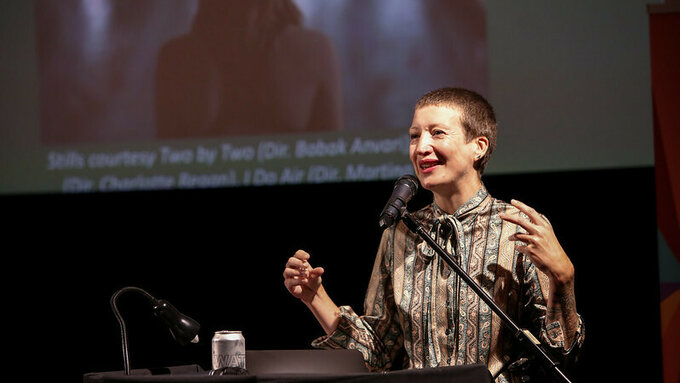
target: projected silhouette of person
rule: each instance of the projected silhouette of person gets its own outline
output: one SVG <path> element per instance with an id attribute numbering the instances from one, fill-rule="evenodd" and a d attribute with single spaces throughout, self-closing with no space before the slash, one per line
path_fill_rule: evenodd
<path id="1" fill-rule="evenodd" d="M 212 137 L 230 135 L 251 135 L 330 130 L 340 129 L 342 124 L 340 78 L 333 47 L 328 39 L 320 33 L 302 27 L 302 14 L 291 0 L 244 1 L 234 0 L 201 0 L 190 32 L 166 43 L 160 51 L 156 73 L 155 100 L 156 134 L 158 138 Z"/>

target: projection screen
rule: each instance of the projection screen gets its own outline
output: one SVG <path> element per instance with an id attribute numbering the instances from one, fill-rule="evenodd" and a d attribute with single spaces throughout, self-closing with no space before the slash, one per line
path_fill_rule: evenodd
<path id="1" fill-rule="evenodd" d="M 465 0 L 295 0 L 250 1 L 208 0 L 12 0 L 1 4 L 2 94 L 0 125 L 1 193 L 59 193 L 253 186 L 395 179 L 412 171 L 408 158 L 408 131 L 414 102 L 427 91 L 444 86 L 466 87 L 486 96 L 496 108 L 500 128 L 498 149 L 486 172 L 497 173 L 651 165 L 653 161 L 647 19 L 644 1 L 550 3 Z"/>

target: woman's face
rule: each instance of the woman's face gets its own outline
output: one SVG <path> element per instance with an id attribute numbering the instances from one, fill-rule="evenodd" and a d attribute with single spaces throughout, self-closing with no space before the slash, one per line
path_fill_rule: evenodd
<path id="1" fill-rule="evenodd" d="M 410 138 L 410 158 L 412 162 L 417 176 L 422 186 L 436 194 L 449 195 L 452 191 L 459 190 L 463 183 L 475 180 L 471 177 L 479 177 L 474 167 L 475 160 L 486 148 L 480 145 L 477 139 L 467 140 L 464 129 L 461 123 L 461 113 L 459 109 L 453 106 L 441 106 L 431 105 L 416 109 L 414 115 L 412 124 L 409 130 Z"/>

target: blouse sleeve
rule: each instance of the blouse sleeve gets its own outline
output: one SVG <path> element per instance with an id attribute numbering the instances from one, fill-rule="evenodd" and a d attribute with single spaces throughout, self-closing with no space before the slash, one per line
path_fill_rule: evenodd
<path id="1" fill-rule="evenodd" d="M 397 318 L 392 286 L 393 228 L 384 232 L 374 265 L 364 304 L 365 315 L 359 316 L 348 306 L 340 306 L 340 318 L 337 329 L 331 334 L 318 338 L 311 345 L 316 348 L 336 348 L 355 349 L 361 352 L 369 371 L 385 371 L 391 368 L 403 343 L 403 336 L 400 324 Z"/>
<path id="2" fill-rule="evenodd" d="M 528 311 L 524 313 L 523 323 L 531 326 L 532 330 L 535 330 L 542 344 L 546 345 L 552 352 L 552 354 L 558 356 L 562 362 L 567 363 L 575 361 L 582 347 L 585 335 L 584 331 L 585 329 L 583 321 L 580 315 L 578 317 L 578 325 L 573 342 L 567 351 L 564 348 L 564 342 L 565 338 L 562 327 L 559 321 L 548 323 L 546 319 L 547 303 L 549 291 L 549 280 L 546 274 L 540 271 L 533 263 L 528 260 L 528 257 L 524 257 L 524 264 L 525 276 L 524 280 L 525 292 L 525 299 L 524 306 Z"/>

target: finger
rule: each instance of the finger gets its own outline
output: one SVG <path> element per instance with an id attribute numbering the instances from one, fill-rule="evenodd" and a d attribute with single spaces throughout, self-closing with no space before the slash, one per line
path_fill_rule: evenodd
<path id="1" fill-rule="evenodd" d="M 517 251 L 525 255 L 529 256 L 531 255 L 531 251 L 529 250 L 528 246 L 524 245 L 518 245 L 515 247 Z"/>
<path id="2" fill-rule="evenodd" d="M 296 278 L 307 275 L 306 274 L 306 273 L 298 269 L 294 268 L 286 268 L 283 273 L 283 277 L 286 279 L 292 278 Z"/>
<path id="3" fill-rule="evenodd" d="M 308 271 L 307 274 L 310 278 L 317 278 L 321 276 L 325 271 L 322 267 L 318 267 Z"/>
<path id="4" fill-rule="evenodd" d="M 299 251 L 298 249 L 294 255 L 294 257 L 301 260 L 306 261 L 310 258 L 310 254 L 305 251 L 300 249 Z"/>
<path id="5" fill-rule="evenodd" d="M 518 200 L 511 200 L 511 204 L 519 209 L 525 214 L 529 217 L 534 224 L 539 224 L 542 220 L 541 215 L 533 208 Z"/>
<path id="6" fill-rule="evenodd" d="M 318 283 L 324 271 L 322 268 L 317 268 L 313 270 L 308 272 L 301 272 L 297 275 L 292 275 L 290 278 L 298 282 L 302 285 L 306 285 L 312 283 Z"/>
<path id="7" fill-rule="evenodd" d="M 286 268 L 290 268 L 303 269 L 309 267 L 309 263 L 305 260 L 300 259 L 296 257 L 291 257 L 286 264 Z"/>
<path id="8" fill-rule="evenodd" d="M 295 278 L 289 278 L 284 281 L 284 284 L 287 289 L 290 290 L 297 286 L 301 286 L 303 283 L 303 281 L 299 279 Z"/>
<path id="9" fill-rule="evenodd" d="M 300 263 L 296 263 L 296 266 L 302 269 L 310 268 L 310 266 L 308 262 L 309 258 L 311 257 L 310 254 L 303 250 L 297 250 L 293 257 L 293 258 L 298 260 L 302 262 Z"/>
<path id="10" fill-rule="evenodd" d="M 523 242 L 529 244 L 529 243 L 533 243 L 533 239 L 532 235 L 525 233 L 515 233 L 511 235 L 507 238 L 511 241 L 516 241 Z"/>
<path id="11" fill-rule="evenodd" d="M 506 213 L 501 213 L 500 216 L 501 219 L 508 222 L 513 223 L 521 227 L 526 231 L 531 234 L 535 234 L 537 230 L 534 224 L 530 221 L 521 217 L 519 214 L 515 215 L 511 215 Z"/>
<path id="12" fill-rule="evenodd" d="M 548 227 L 552 228 L 552 225 L 546 216 L 542 214 L 539 214 L 540 216 L 543 220 L 548 226 Z"/>
<path id="13" fill-rule="evenodd" d="M 310 278 L 305 277 L 301 277 L 295 276 L 297 277 L 288 278 L 284 280 L 284 285 L 289 289 L 295 286 L 303 286 L 301 287 L 309 286 L 312 281 Z"/>

